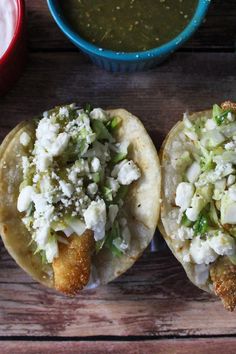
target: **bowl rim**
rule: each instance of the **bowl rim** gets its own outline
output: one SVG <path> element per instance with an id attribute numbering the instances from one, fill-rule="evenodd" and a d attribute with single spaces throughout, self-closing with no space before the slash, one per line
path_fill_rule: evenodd
<path id="1" fill-rule="evenodd" d="M 76 45 L 86 53 L 112 60 L 133 62 L 134 61 L 139 61 L 152 59 L 156 57 L 161 57 L 169 54 L 173 52 L 178 48 L 186 41 L 190 38 L 193 33 L 195 32 L 202 22 L 206 14 L 210 4 L 212 0 L 199 0 L 194 14 L 191 20 L 187 25 L 182 32 L 181 32 L 174 38 L 168 42 L 158 47 L 153 48 L 146 51 L 128 52 L 120 52 L 102 48 L 82 38 L 78 33 L 73 30 L 67 22 L 63 18 L 60 13 L 59 8 L 58 0 L 47 0 L 48 6 L 51 13 L 55 21 L 64 34 Z"/>
<path id="2" fill-rule="evenodd" d="M 17 12 L 17 19 L 14 33 L 12 39 L 9 44 L 6 50 L 2 56 L 0 58 L 0 66 L 4 64 L 7 60 L 9 56 L 14 49 L 20 34 L 23 22 L 24 14 L 24 0 L 16 0 Z"/>

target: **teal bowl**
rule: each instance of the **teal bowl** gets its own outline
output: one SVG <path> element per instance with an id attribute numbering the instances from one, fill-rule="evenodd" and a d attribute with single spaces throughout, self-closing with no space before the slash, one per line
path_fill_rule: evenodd
<path id="1" fill-rule="evenodd" d="M 83 52 L 88 55 L 95 64 L 104 69 L 113 72 L 132 72 L 145 70 L 154 67 L 162 62 L 186 42 L 194 33 L 198 28 L 204 19 L 211 1 L 212 0 L 199 0 L 196 10 L 192 19 L 182 32 L 176 37 L 163 45 L 146 51 L 138 52 L 117 52 L 101 48 L 85 40 L 77 33 L 73 30 L 63 15 L 62 10 L 57 0 L 47 0 L 49 9 L 55 21 L 64 34 L 70 39 L 72 43 L 78 47 Z"/>

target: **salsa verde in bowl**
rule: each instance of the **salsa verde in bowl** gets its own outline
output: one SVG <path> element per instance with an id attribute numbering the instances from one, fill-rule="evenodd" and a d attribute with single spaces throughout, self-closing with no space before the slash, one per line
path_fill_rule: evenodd
<path id="1" fill-rule="evenodd" d="M 124 0 L 120 1 L 96 0 L 97 1 L 71 0 L 65 2 L 61 0 L 48 0 L 49 9 L 57 24 L 67 37 L 78 47 L 91 58 L 94 63 L 107 70 L 118 72 L 130 72 L 142 70 L 150 68 L 161 62 L 183 44 L 197 29 L 204 18 L 210 4 L 210 0 L 184 0 L 180 1 L 166 0 L 161 0 L 157 1 L 149 0 L 144 2 L 140 0 Z M 161 24 L 159 28 L 158 23 Z"/>

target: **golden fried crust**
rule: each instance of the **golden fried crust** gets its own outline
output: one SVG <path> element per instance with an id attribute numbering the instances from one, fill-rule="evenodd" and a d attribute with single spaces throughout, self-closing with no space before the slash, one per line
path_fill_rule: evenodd
<path id="1" fill-rule="evenodd" d="M 54 285 L 57 290 L 64 293 L 68 295 L 75 295 L 78 291 L 83 289 L 83 287 L 87 285 L 90 276 L 91 262 L 91 257 L 95 247 L 95 243 L 92 231 L 86 230 L 82 236 L 74 234 L 68 239 L 69 243 L 68 245 L 61 243 L 59 245 L 59 257 L 53 261 L 54 279 Z"/>
<path id="2" fill-rule="evenodd" d="M 236 305 L 236 266 L 231 263 L 228 259 L 224 257 L 220 257 L 213 265 L 211 268 L 210 273 L 216 295 L 220 297 L 223 303 L 225 308 L 230 311 L 233 311 Z"/>
<path id="3" fill-rule="evenodd" d="M 221 108 L 224 110 L 231 110 L 235 112 L 236 112 L 236 103 L 234 103 L 230 101 L 227 101 L 221 104 Z"/>

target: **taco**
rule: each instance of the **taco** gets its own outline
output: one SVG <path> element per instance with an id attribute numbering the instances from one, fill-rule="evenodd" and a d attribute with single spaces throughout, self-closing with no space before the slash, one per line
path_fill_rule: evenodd
<path id="1" fill-rule="evenodd" d="M 184 118 L 173 127 L 163 144 L 161 153 L 162 183 L 161 230 L 166 241 L 175 256 L 183 266 L 189 279 L 197 286 L 204 290 L 215 294 L 221 298 L 226 309 L 233 311 L 236 304 L 236 125 L 235 104 L 226 101 L 221 107 L 215 104 L 211 110 L 190 114 L 184 114 Z"/>
<path id="2" fill-rule="evenodd" d="M 73 104 L 54 108 L 31 122 L 23 122 L 12 131 L 3 141 L 0 151 L 0 229 L 3 241 L 10 254 L 21 267 L 35 279 L 47 286 L 69 295 L 73 295 L 84 288 L 108 283 L 131 267 L 150 242 L 154 234 L 159 214 L 160 196 L 160 166 L 155 148 L 148 134 L 139 119 L 122 109 L 106 111 L 99 108 L 91 109 L 89 106 L 81 110 Z"/>

